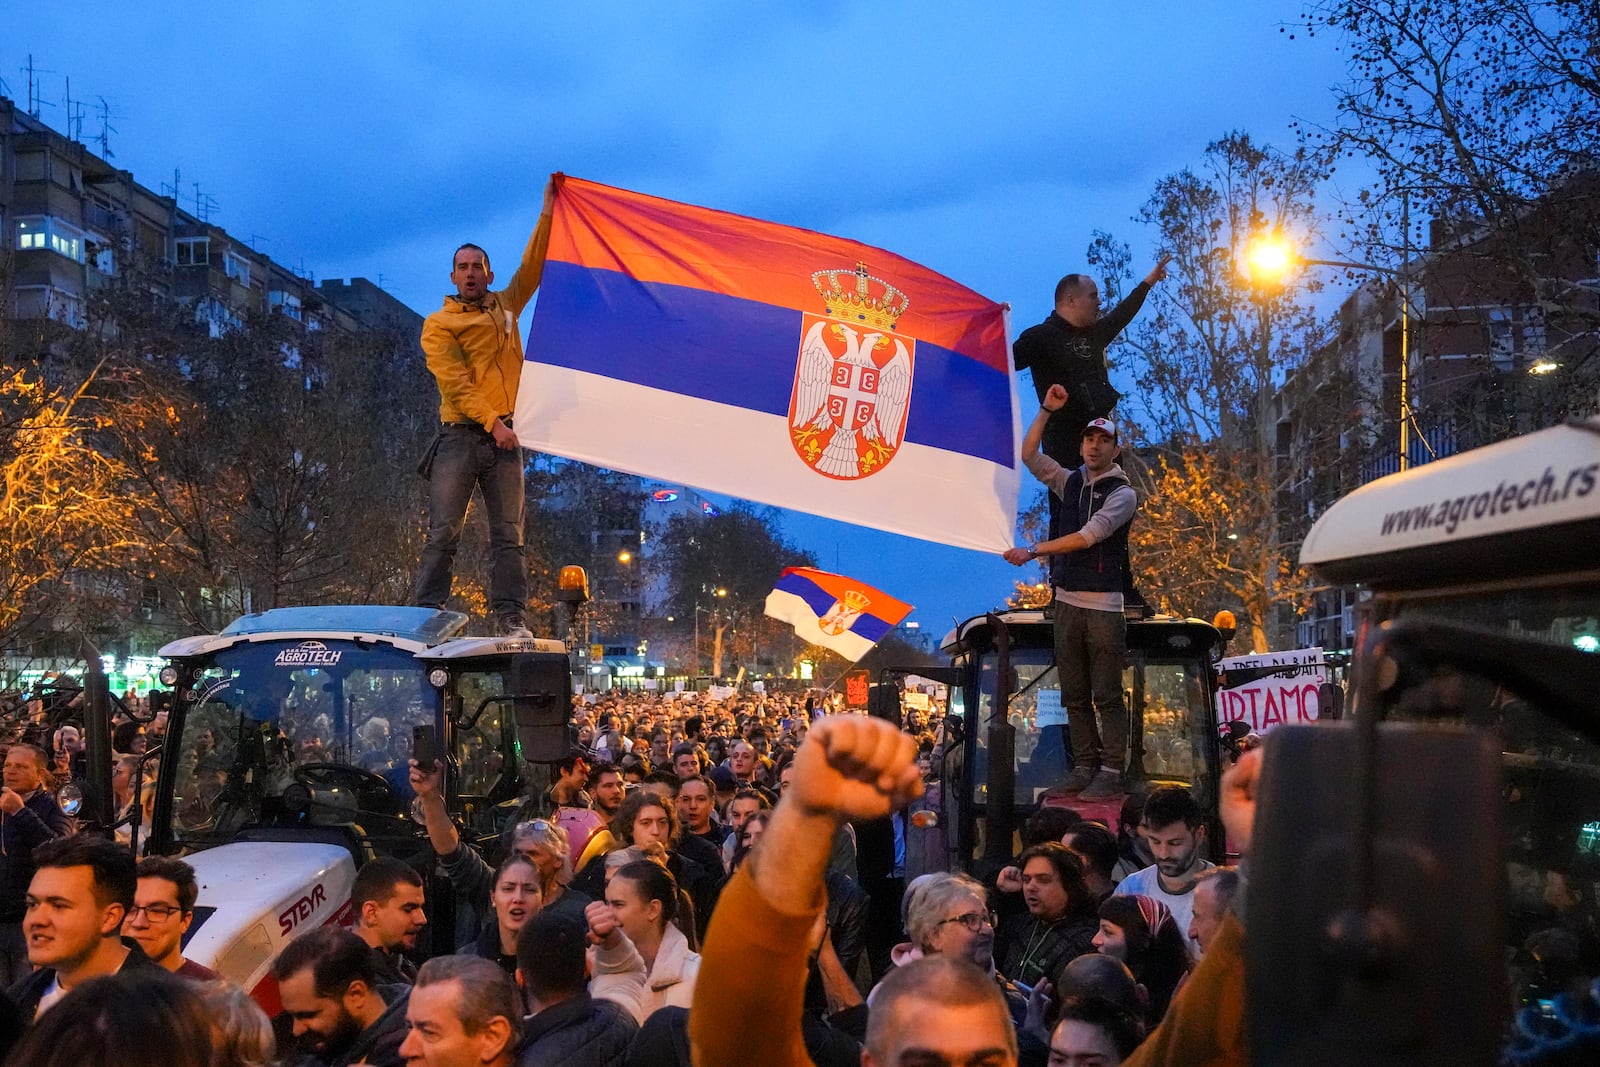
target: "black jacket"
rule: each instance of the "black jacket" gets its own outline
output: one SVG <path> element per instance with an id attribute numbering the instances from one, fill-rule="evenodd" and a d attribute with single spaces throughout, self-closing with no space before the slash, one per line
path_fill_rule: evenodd
<path id="1" fill-rule="evenodd" d="M 42 967 L 14 983 L 8 991 L 9 998 L 14 1001 L 25 1025 L 31 1024 L 37 1012 L 40 1000 L 56 979 L 56 969 Z M 160 965 L 151 960 L 136 942 L 128 938 L 121 938 L 122 942 L 130 952 L 117 972 L 161 969 Z"/>
<path id="2" fill-rule="evenodd" d="M 384 998 L 386 1009 L 379 1019 L 360 1032 L 355 1041 L 330 1067 L 349 1067 L 356 1064 L 363 1064 L 369 1067 L 403 1067 L 404 1061 L 398 1050 L 408 1034 L 406 1012 L 411 988 L 404 985 L 379 985 L 376 991 Z"/>
<path id="3" fill-rule="evenodd" d="M 627 1011 L 610 1001 L 594 999 L 587 991 L 543 1010 L 525 1020 L 523 1043 L 517 1058 L 518 1067 L 621 1067 L 639 1026 Z"/>
<path id="4" fill-rule="evenodd" d="M 25 895 L 36 869 L 31 859 L 33 849 L 44 842 L 68 834 L 71 829 L 71 820 L 60 808 L 52 794 L 42 788 L 29 797 L 20 811 L 13 816 L 0 812 L 0 922 L 19 922 L 26 911 Z"/>
<path id="5" fill-rule="evenodd" d="M 1069 392 L 1067 404 L 1047 422 L 1041 442 L 1044 453 L 1068 466 L 1078 463 L 1079 438 L 1088 420 L 1108 416 L 1121 396 L 1110 386 L 1105 355 L 1107 348 L 1139 311 L 1151 288 L 1142 281 L 1108 314 L 1085 329 L 1072 326 L 1052 311 L 1045 321 L 1024 331 L 1013 344 L 1013 359 L 1016 370 L 1031 370 L 1033 382 L 1041 404 L 1051 384 L 1060 384 Z"/>

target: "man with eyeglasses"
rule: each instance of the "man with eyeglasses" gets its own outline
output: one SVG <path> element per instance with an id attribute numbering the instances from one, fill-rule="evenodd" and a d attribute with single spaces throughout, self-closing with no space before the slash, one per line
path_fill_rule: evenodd
<path id="1" fill-rule="evenodd" d="M 194 871 L 189 864 L 173 857 L 153 856 L 140 861 L 136 870 L 137 878 L 133 907 L 129 910 L 122 926 L 123 935 L 138 943 L 152 961 L 182 977 L 200 981 L 220 980 L 220 974 L 181 955 L 182 940 L 193 922 L 193 908 L 199 892 Z"/>

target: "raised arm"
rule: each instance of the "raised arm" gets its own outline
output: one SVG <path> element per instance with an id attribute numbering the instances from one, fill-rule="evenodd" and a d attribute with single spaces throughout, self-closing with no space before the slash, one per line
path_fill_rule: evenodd
<path id="1" fill-rule="evenodd" d="M 709 929 L 689 1023 L 696 1067 L 733 1067 L 749 1062 L 750 1048 L 763 1049 L 765 1062 L 789 1067 L 810 1064 L 801 1036 L 809 934 L 824 905 L 823 881 L 835 830 L 849 818 L 882 818 L 922 791 L 914 740 L 883 720 L 845 716 L 819 720 L 797 753 L 790 789 L 776 808 L 756 850 L 728 883 Z"/>
<path id="2" fill-rule="evenodd" d="M 502 298 L 514 314 L 519 315 L 537 290 L 541 281 L 551 233 L 554 200 L 562 175 L 551 175 L 546 187 L 541 213 L 515 273 L 502 293 Z"/>

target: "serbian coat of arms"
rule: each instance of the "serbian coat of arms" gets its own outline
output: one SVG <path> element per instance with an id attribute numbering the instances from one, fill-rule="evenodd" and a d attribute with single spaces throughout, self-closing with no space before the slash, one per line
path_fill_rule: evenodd
<path id="1" fill-rule="evenodd" d="M 851 480 L 867 477 L 883 469 L 896 455 L 903 438 L 912 385 L 915 341 L 895 334 L 895 324 L 908 307 L 909 298 L 893 285 L 869 274 L 865 263 L 854 268 L 817 271 L 811 277 L 828 314 L 803 313 L 800 345 L 789 416 L 791 442 L 800 459 L 815 472 L 834 479 Z"/>

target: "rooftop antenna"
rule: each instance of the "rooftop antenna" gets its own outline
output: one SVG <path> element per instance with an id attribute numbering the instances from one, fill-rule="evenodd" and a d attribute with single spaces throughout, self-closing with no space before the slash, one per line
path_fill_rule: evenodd
<path id="1" fill-rule="evenodd" d="M 71 96 L 70 77 L 66 77 L 65 82 L 64 102 L 66 113 L 66 133 L 69 139 L 81 143 L 84 113 L 84 104 L 80 101 L 75 103 Z"/>
<path id="2" fill-rule="evenodd" d="M 43 99 L 42 80 L 40 75 L 54 72 L 41 68 L 35 67 L 31 51 L 28 56 L 28 62 L 24 69 L 28 77 L 28 113 L 35 118 L 39 118 L 43 107 L 52 106 Z"/>
<path id="3" fill-rule="evenodd" d="M 176 202 L 178 198 L 181 185 L 181 171 L 175 167 L 174 169 L 172 182 L 169 184 L 164 182 L 160 185 L 162 193 L 171 197 Z"/>
<path id="4" fill-rule="evenodd" d="M 96 141 L 103 159 L 111 159 L 114 155 L 109 146 L 109 135 L 118 131 L 111 124 L 111 109 L 105 98 L 100 95 L 99 102 L 100 131 Z M 81 118 L 80 120 L 80 137 L 81 135 Z M 176 187 L 176 170 L 175 172 L 175 189 Z M 173 197 L 176 198 L 176 190 Z"/>
<path id="5" fill-rule="evenodd" d="M 271 242 L 269 237 L 252 233 L 249 239 L 249 245 L 253 251 L 260 252 L 260 245 Z"/>
<path id="6" fill-rule="evenodd" d="M 202 192 L 200 183 L 196 182 L 192 183 L 194 189 L 195 203 L 195 214 L 201 221 L 209 223 L 212 212 L 218 210 L 218 202 L 210 195 Z"/>

